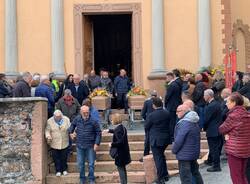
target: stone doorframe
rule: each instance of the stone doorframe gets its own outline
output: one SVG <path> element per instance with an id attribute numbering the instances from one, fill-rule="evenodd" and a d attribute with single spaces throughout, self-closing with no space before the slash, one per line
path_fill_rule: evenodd
<path id="1" fill-rule="evenodd" d="M 236 36 L 238 31 L 241 31 L 243 33 L 245 40 L 245 53 L 246 67 L 246 71 L 249 72 L 250 72 L 250 35 L 249 26 L 245 24 L 243 24 L 243 21 L 238 19 L 233 25 L 232 36 L 233 46 L 234 46 L 238 45 L 236 43 Z"/>
<path id="2" fill-rule="evenodd" d="M 86 15 L 109 14 L 132 14 L 132 31 L 131 29 L 132 35 L 132 75 L 134 83 L 141 86 L 143 85 L 142 70 L 142 36 L 141 32 L 142 28 L 141 27 L 142 23 L 141 18 L 141 3 L 132 3 L 116 4 L 104 3 L 102 4 L 74 4 L 74 41 L 75 47 L 74 51 L 75 59 L 75 69 L 76 73 L 78 73 L 82 76 L 84 72 L 84 61 L 83 52 L 84 48 L 83 41 L 83 16 Z"/>

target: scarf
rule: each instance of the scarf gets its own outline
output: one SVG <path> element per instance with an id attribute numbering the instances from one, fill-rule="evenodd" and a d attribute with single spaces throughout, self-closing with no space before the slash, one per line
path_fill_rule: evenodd
<path id="1" fill-rule="evenodd" d="M 74 99 L 73 101 L 73 96 L 69 95 L 71 96 L 65 96 L 63 97 L 64 101 L 67 106 L 72 106 Z"/>

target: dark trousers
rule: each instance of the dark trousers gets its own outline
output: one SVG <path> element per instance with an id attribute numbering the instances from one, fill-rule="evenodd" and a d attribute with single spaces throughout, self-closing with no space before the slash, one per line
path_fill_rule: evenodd
<path id="1" fill-rule="evenodd" d="M 220 168 L 220 155 L 222 140 L 221 136 L 216 136 L 218 137 L 209 137 L 207 138 L 209 149 L 209 151 L 208 162 L 213 163 L 213 167 L 216 168 Z"/>
<path id="2" fill-rule="evenodd" d="M 127 184 L 127 175 L 126 166 L 117 166 L 118 172 L 119 172 L 120 182 L 122 184 Z"/>
<path id="3" fill-rule="evenodd" d="M 250 184 L 250 158 L 248 158 L 248 161 L 246 170 L 246 174 L 248 182 Z"/>
<path id="4" fill-rule="evenodd" d="M 144 156 L 151 154 L 150 153 L 150 143 L 149 134 L 149 130 L 148 132 L 145 128 L 145 133 L 144 148 Z"/>
<path id="5" fill-rule="evenodd" d="M 156 166 L 158 179 L 159 181 L 169 177 L 166 163 L 165 153 L 164 155 L 165 149 L 167 148 L 167 144 L 166 146 L 151 146 L 151 151 L 152 149 L 153 156 L 155 163 Z"/>
<path id="6" fill-rule="evenodd" d="M 53 149 L 52 150 L 52 157 L 54 161 L 55 165 L 56 172 L 60 172 L 67 171 L 67 162 L 68 148 L 66 148 L 61 150 Z"/>
<path id="7" fill-rule="evenodd" d="M 126 97 L 127 93 L 117 93 L 117 102 L 118 108 L 123 108 L 123 106 L 125 110 L 128 110 L 128 104 L 127 95 Z"/>
<path id="8" fill-rule="evenodd" d="M 238 158 L 232 155 L 227 154 L 229 155 L 227 155 L 228 160 L 228 164 L 230 169 L 230 173 L 233 184 L 248 184 L 247 178 L 246 175 L 246 171 L 248 159 L 246 158 Z"/>
<path id="9" fill-rule="evenodd" d="M 168 112 L 170 113 L 170 125 L 169 123 L 170 129 L 170 133 L 171 141 L 175 140 L 174 139 L 174 132 L 177 118 L 176 111 L 172 111 Z"/>
<path id="10" fill-rule="evenodd" d="M 197 160 L 187 161 L 183 161 L 179 160 L 178 163 L 180 174 L 181 184 L 193 184 L 191 183 L 199 184 L 203 184 L 203 180 L 199 171 L 199 166 L 197 162 Z"/>

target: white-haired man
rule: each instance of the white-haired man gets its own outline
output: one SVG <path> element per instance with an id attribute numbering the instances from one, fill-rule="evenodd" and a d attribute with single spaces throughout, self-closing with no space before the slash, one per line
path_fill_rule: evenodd
<path id="1" fill-rule="evenodd" d="M 222 121 L 222 112 L 221 107 L 219 102 L 214 99 L 214 93 L 212 89 L 208 89 L 204 91 L 204 98 L 207 103 L 204 110 L 204 130 L 206 131 L 207 141 L 208 139 L 209 153 L 208 160 L 205 161 L 205 164 L 212 166 L 206 170 L 209 172 L 216 172 L 221 171 L 220 162 L 220 157 L 221 145 L 223 141 L 222 137 L 219 132 L 219 126 L 221 125 Z"/>
<path id="2" fill-rule="evenodd" d="M 46 75 L 42 75 L 40 79 L 40 85 L 36 88 L 35 92 L 35 96 L 38 97 L 44 97 L 48 99 L 48 118 L 52 117 L 53 115 L 55 103 L 54 94 L 54 92 L 51 86 L 51 84 L 48 76 Z"/>
<path id="3" fill-rule="evenodd" d="M 242 95 L 246 97 L 250 100 L 250 73 L 245 73 L 243 77 L 243 84 L 244 84 L 243 86 L 238 92 Z"/>
<path id="4" fill-rule="evenodd" d="M 48 119 L 45 131 L 45 135 L 46 139 L 52 150 L 52 157 L 54 161 L 55 164 L 56 176 L 67 175 L 67 155 L 68 151 L 69 139 L 68 129 L 70 126 L 70 119 L 65 116 L 64 116 L 60 110 L 56 110 L 52 118 Z"/>

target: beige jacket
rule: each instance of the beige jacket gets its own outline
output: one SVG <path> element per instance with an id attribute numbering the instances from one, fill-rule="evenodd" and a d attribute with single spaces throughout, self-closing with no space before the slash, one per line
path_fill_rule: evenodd
<path id="1" fill-rule="evenodd" d="M 52 137 L 52 141 L 48 142 L 51 148 L 60 150 L 65 148 L 68 147 L 69 143 L 69 138 L 68 129 L 70 126 L 70 119 L 65 116 L 63 116 L 63 122 L 61 126 L 60 126 L 54 121 L 54 117 L 52 117 L 49 119 L 48 119 L 45 131 L 45 135 L 46 139 L 50 136 Z"/>

